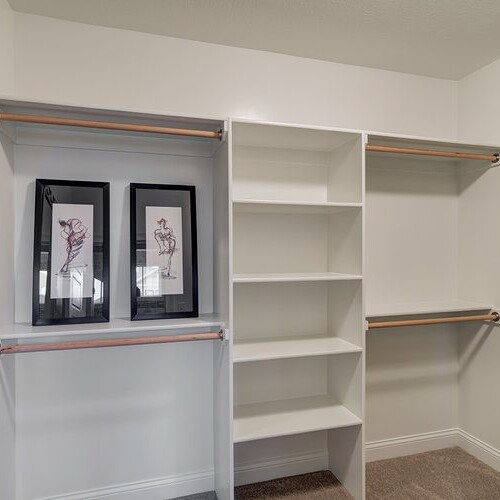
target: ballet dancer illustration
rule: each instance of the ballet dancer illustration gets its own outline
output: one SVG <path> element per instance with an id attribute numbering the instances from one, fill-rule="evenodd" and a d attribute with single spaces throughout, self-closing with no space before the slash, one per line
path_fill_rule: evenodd
<path id="1" fill-rule="evenodd" d="M 175 279 L 175 276 L 171 275 L 172 257 L 176 249 L 177 242 L 172 228 L 168 226 L 168 221 L 164 218 L 162 218 L 156 222 L 160 227 L 154 230 L 154 237 L 158 245 L 159 249 L 158 255 L 168 255 L 167 265 L 162 272 L 162 276 L 168 279 Z"/>
<path id="2" fill-rule="evenodd" d="M 59 219 L 59 223 L 61 227 L 60 235 L 66 242 L 66 259 L 59 272 L 61 274 L 68 274 L 71 264 L 79 254 L 85 242 L 89 238 L 89 233 L 87 228 L 79 218 L 71 218 L 70 219 L 64 220 Z"/>

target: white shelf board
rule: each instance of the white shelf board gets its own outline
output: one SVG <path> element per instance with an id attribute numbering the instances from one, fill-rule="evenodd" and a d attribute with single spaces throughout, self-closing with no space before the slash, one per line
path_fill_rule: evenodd
<path id="1" fill-rule="evenodd" d="M 67 325 L 33 326 L 27 323 L 20 323 L 0 326 L 0 341 L 11 340 L 36 340 L 55 337 L 70 337 L 95 336 L 104 337 L 119 334 L 131 336 L 135 335 L 139 336 L 148 333 L 152 335 L 166 333 L 193 333 L 205 331 L 209 328 L 220 329 L 223 324 L 215 315 L 202 315 L 197 318 L 188 318 L 165 320 L 154 320 L 134 321 L 118 318 L 106 323 L 94 323 Z"/>
<path id="2" fill-rule="evenodd" d="M 329 355 L 360 352 L 362 348 L 337 337 L 303 336 L 299 337 L 264 338 L 248 340 L 235 341 L 233 351 L 233 361 L 236 363 L 289 358 Z"/>
<path id="3" fill-rule="evenodd" d="M 234 442 L 236 443 L 282 436 L 360 425 L 363 421 L 347 409 L 338 403 L 330 396 L 314 396 L 310 397 L 250 404 L 235 406 L 234 411 Z"/>
<path id="4" fill-rule="evenodd" d="M 405 303 L 381 304 L 367 304 L 366 317 L 370 318 L 392 316 L 406 316 L 424 314 L 452 313 L 470 311 L 480 311 L 489 310 L 493 307 L 489 305 L 454 299 L 453 300 Z"/>
<path id="5" fill-rule="evenodd" d="M 277 282 L 303 282 L 326 281 L 336 281 L 357 280 L 361 280 L 363 276 L 330 272 L 317 272 L 315 273 L 261 273 L 239 274 L 233 274 L 233 283 L 254 283 Z"/>
<path id="6" fill-rule="evenodd" d="M 295 213 L 302 214 L 328 214 L 355 208 L 361 208 L 363 203 L 347 202 L 322 202 L 300 201 L 276 200 L 246 199 L 235 199 L 233 202 L 233 209 L 235 213 L 282 213 L 291 214 Z"/>

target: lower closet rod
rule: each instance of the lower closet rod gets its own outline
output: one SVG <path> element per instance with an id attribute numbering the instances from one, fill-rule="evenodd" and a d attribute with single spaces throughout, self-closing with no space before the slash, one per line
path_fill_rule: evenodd
<path id="1" fill-rule="evenodd" d="M 460 316 L 455 317 L 433 318 L 429 318 L 410 320 L 403 320 L 379 322 L 368 322 L 368 329 L 411 326 L 428 325 L 438 324 L 455 323 L 477 321 L 491 321 L 496 322 L 500 321 L 500 314 L 496 312 L 491 312 L 493 313 L 482 315 Z"/>
<path id="2" fill-rule="evenodd" d="M 223 340 L 224 336 L 223 329 L 218 332 L 203 333 L 150 337 L 113 339 L 50 343 L 31 344 L 10 346 L 0 346 L 0 354 L 10 354 L 36 352 L 53 351 L 70 350 L 92 348 L 127 346 L 170 343 L 179 342 L 216 340 Z"/>

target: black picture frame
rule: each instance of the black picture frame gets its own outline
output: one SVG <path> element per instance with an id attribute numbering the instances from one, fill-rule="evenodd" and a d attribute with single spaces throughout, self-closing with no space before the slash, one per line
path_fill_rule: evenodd
<path id="1" fill-rule="evenodd" d="M 108 182 L 100 182 L 46 179 L 36 179 L 35 184 L 34 248 L 33 259 L 32 326 L 72 324 L 109 322 L 109 262 L 110 258 L 109 235 L 110 199 Z M 60 204 L 64 211 L 66 206 L 82 205 L 86 207 L 92 206 L 91 231 L 92 242 L 90 250 L 86 247 L 84 252 L 92 258 L 91 270 L 85 278 L 85 285 L 80 286 L 80 296 L 73 294 L 74 289 L 71 281 L 71 297 L 53 297 L 52 282 L 53 276 L 52 269 L 55 264 L 56 256 L 52 255 L 55 247 L 52 240 L 53 231 L 52 222 L 55 208 L 53 204 Z M 82 251 L 84 244 L 77 242 L 76 251 L 78 256 Z M 68 232 L 66 241 L 58 244 L 67 245 L 69 241 Z M 90 290 L 90 295 L 83 293 L 84 288 Z M 66 263 L 70 258 L 68 251 Z M 64 263 L 68 269 L 69 264 Z"/>
<path id="2" fill-rule="evenodd" d="M 189 185 L 130 183 L 130 244 L 131 320 L 168 319 L 198 317 L 198 255 L 196 213 L 196 187 Z M 179 276 L 182 268 L 182 280 L 176 274 L 176 270 L 169 268 L 167 273 L 166 268 L 147 266 L 147 259 L 160 258 L 153 255 L 153 248 L 167 258 L 175 253 L 178 272 Z M 178 245 L 176 231 L 173 222 L 169 222 L 163 218 L 153 217 L 150 213 L 147 223 L 146 218 L 147 210 L 151 210 L 153 215 L 160 213 L 162 209 L 179 209 L 178 227 L 182 227 L 182 244 Z M 166 292 L 161 288 L 172 283 L 179 285 L 182 281 L 182 293 L 170 290 Z M 151 235 L 146 235 L 146 225 L 149 229 L 156 227 L 155 234 L 159 232 L 154 241 Z M 169 248 L 172 236 L 175 245 L 170 254 Z M 153 283 L 148 291 L 146 283 L 148 280 Z M 163 253 L 161 245 L 165 245 Z M 165 227 L 168 223 L 171 227 Z M 180 257 L 176 252 L 180 252 Z"/>

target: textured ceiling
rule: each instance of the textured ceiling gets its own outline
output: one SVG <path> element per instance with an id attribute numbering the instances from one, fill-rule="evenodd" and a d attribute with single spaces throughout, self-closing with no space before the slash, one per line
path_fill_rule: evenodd
<path id="1" fill-rule="evenodd" d="M 496 30 L 500 24 L 500 0 L 9 0 L 14 10 L 67 20 L 239 47 L 249 48 L 324 60 L 450 79 L 459 79 L 500 57 L 500 44 L 496 36 Z"/>

